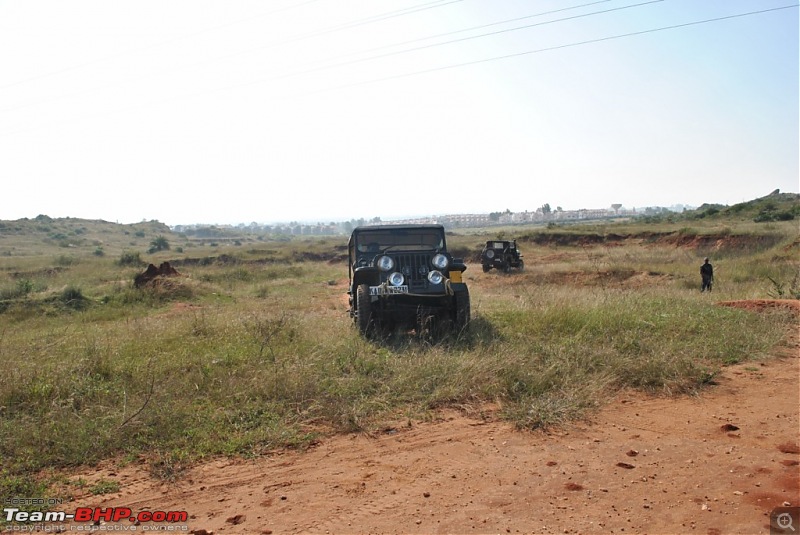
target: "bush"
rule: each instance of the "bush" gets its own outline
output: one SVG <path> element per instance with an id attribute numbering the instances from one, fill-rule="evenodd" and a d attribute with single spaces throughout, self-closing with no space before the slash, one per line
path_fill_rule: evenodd
<path id="1" fill-rule="evenodd" d="M 123 252 L 118 261 L 119 266 L 138 266 L 144 264 L 140 257 L 140 253 L 136 252 Z"/>
<path id="2" fill-rule="evenodd" d="M 69 266 L 73 265 L 77 263 L 77 259 L 75 257 L 64 255 L 60 255 L 56 258 L 55 263 L 59 266 Z"/>
<path id="3" fill-rule="evenodd" d="M 777 299 L 800 299 L 800 271 L 797 272 L 790 281 L 782 281 L 776 280 L 771 277 L 768 278 L 772 284 L 772 288 L 767 292 L 770 297 Z"/>
<path id="4" fill-rule="evenodd" d="M 16 285 L 13 289 L 0 289 L 0 300 L 9 300 L 23 298 L 33 291 L 34 286 L 32 281 L 28 279 L 19 279 Z"/>
<path id="5" fill-rule="evenodd" d="M 86 303 L 86 299 L 83 295 L 81 290 L 77 287 L 69 285 L 59 294 L 59 301 L 64 305 L 70 308 L 78 310 L 83 308 Z"/>
<path id="6" fill-rule="evenodd" d="M 765 209 L 754 217 L 754 222 L 760 223 L 761 222 L 786 221 L 794 220 L 795 216 L 792 210 L 780 211 L 776 211 Z"/>

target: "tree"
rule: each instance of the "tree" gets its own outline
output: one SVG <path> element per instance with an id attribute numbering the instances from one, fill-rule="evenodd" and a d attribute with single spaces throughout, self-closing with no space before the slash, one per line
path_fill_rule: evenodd
<path id="1" fill-rule="evenodd" d="M 164 250 L 170 250 L 170 245 L 167 239 L 162 235 L 160 235 L 150 242 L 151 247 L 149 251 L 151 253 Z"/>
<path id="2" fill-rule="evenodd" d="M 546 203 L 541 206 L 541 210 L 543 214 L 548 214 L 552 211 L 550 206 L 549 203 Z"/>

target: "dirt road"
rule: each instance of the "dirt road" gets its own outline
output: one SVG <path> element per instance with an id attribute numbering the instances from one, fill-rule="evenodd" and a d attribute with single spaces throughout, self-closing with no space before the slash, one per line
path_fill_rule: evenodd
<path id="1" fill-rule="evenodd" d="M 450 412 L 431 423 L 404 423 L 377 436 L 341 436 L 327 439 L 308 452 L 287 452 L 253 461 L 217 461 L 197 467 L 175 484 L 166 484 L 150 478 L 144 466 L 104 467 L 83 476 L 89 482 L 101 478 L 121 482 L 119 494 L 79 497 L 74 506 L 126 506 L 134 510 L 188 511 L 188 529 L 195 534 L 372 533 L 696 533 L 702 534 L 769 533 L 769 510 L 782 504 L 800 505 L 799 466 L 800 359 L 796 335 L 790 347 L 778 348 L 774 359 L 725 368 L 715 385 L 699 396 L 674 399 L 652 398 L 639 393 L 622 392 L 590 420 L 555 432 L 520 432 L 494 418 L 490 409 L 480 418 Z"/>

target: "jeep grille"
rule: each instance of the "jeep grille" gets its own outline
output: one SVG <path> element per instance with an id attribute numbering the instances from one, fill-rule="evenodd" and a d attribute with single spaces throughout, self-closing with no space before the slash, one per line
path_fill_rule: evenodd
<path id="1" fill-rule="evenodd" d="M 404 275 L 406 280 L 406 284 L 412 289 L 419 289 L 426 288 L 428 284 L 427 275 L 431 269 L 430 265 L 431 258 L 431 254 L 398 254 L 396 255 L 391 255 L 395 262 L 395 271 L 398 271 Z"/>

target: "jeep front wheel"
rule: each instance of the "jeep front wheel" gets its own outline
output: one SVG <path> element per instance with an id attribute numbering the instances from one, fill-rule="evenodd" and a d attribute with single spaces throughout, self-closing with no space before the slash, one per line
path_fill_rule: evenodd
<path id="1" fill-rule="evenodd" d="M 362 284 L 357 287 L 356 296 L 356 318 L 359 331 L 365 336 L 371 335 L 374 330 L 374 320 L 372 310 L 371 298 L 369 294 L 369 286 L 366 284 Z"/>
<path id="2" fill-rule="evenodd" d="M 463 291 L 459 291 L 454 293 L 455 309 L 455 316 L 454 327 L 459 332 L 463 332 L 467 327 L 469 323 L 471 314 L 470 307 L 470 297 L 468 289 L 466 287 Z"/>

